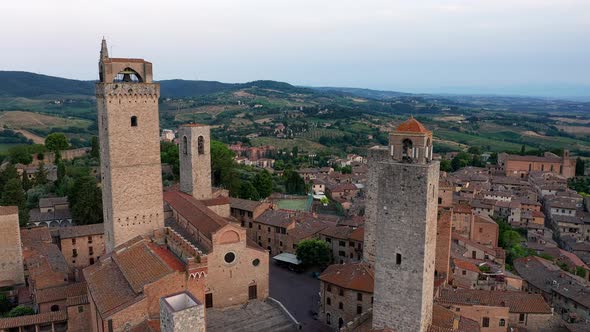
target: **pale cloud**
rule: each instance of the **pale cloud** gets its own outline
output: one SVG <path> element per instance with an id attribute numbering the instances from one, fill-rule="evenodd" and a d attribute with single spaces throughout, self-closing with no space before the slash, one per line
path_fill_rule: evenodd
<path id="1" fill-rule="evenodd" d="M 297 84 L 330 85 L 348 85 L 395 90 L 430 91 L 459 86 L 498 86 L 536 84 L 590 84 L 590 0 L 323 0 L 126 0 L 91 1 L 87 0 L 21 0 L 0 3 L 0 22 L 2 49 L 0 53 L 0 69 L 37 71 L 54 75 L 88 79 L 96 78 L 96 59 L 100 38 L 105 34 L 115 56 L 141 56 L 154 62 L 157 77 L 235 81 L 262 79 L 282 80 Z"/>

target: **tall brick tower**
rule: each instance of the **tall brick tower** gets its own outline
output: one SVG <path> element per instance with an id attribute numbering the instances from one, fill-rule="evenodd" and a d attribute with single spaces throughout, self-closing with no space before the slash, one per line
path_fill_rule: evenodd
<path id="1" fill-rule="evenodd" d="M 179 153 L 180 165 L 180 190 L 198 199 L 210 199 L 212 194 L 211 181 L 211 167 L 210 144 L 210 126 L 199 124 L 187 124 L 180 126 L 178 133 L 180 141 Z"/>
<path id="2" fill-rule="evenodd" d="M 100 54 L 99 69 L 100 80 L 96 85 L 102 178 L 103 206 L 107 254 L 120 244 L 138 235 L 149 234 L 154 229 L 163 227 L 163 203 L 159 138 L 158 100 L 159 94 L 159 84 L 152 82 L 152 64 L 142 59 L 114 58 L 109 57 L 105 39 L 103 40 Z"/>
<path id="3" fill-rule="evenodd" d="M 367 212 L 369 233 L 368 240 L 374 242 L 368 246 L 374 248 L 375 279 L 373 314 L 373 329 L 391 328 L 396 331 L 427 331 L 432 319 L 433 291 L 435 264 L 438 184 L 439 178 L 439 162 L 432 160 L 432 133 L 416 120 L 411 118 L 399 126 L 396 131 L 390 134 L 390 145 L 388 150 L 373 150 L 369 162 L 371 170 L 369 176 L 368 200 L 373 202 Z"/>

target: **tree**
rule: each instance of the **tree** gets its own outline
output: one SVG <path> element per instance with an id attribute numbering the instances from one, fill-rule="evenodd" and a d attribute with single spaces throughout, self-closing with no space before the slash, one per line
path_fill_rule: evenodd
<path id="1" fill-rule="evenodd" d="M 8 152 L 9 158 L 10 161 L 14 164 L 20 163 L 26 165 L 30 164 L 33 160 L 33 158 L 26 145 L 19 145 L 17 146 L 11 147 Z"/>
<path id="2" fill-rule="evenodd" d="M 582 266 L 577 266 L 575 270 L 575 273 L 576 275 L 585 279 L 586 278 L 587 270 Z"/>
<path id="3" fill-rule="evenodd" d="M 35 312 L 32 308 L 23 306 L 16 306 L 8 312 L 7 317 L 15 317 L 27 315 L 31 315 L 35 314 Z"/>
<path id="4" fill-rule="evenodd" d="M 11 302 L 8 299 L 5 294 L 0 294 L 0 316 L 2 316 L 2 314 L 9 312 L 13 306 Z"/>
<path id="5" fill-rule="evenodd" d="M 347 165 L 343 167 L 342 166 L 341 170 L 340 170 L 342 174 L 351 174 L 352 172 L 352 167 L 351 165 Z"/>
<path id="6" fill-rule="evenodd" d="M 526 153 L 526 146 L 523 144 L 521 147 L 520 155 L 523 155 L 523 157 Z"/>
<path id="7" fill-rule="evenodd" d="M 19 224 L 24 227 L 28 222 L 29 217 L 27 208 L 26 203 L 26 197 L 21 182 L 18 178 L 14 178 L 7 181 L 3 189 L 1 200 L 1 205 L 8 206 L 17 206 L 19 209 Z"/>
<path id="8" fill-rule="evenodd" d="M 472 156 L 464 152 L 461 152 L 454 157 L 451 162 L 451 167 L 453 171 L 456 171 L 460 169 L 469 165 L 471 165 L 470 164 L 472 160 Z"/>
<path id="9" fill-rule="evenodd" d="M 257 193 L 259 194 L 260 198 L 264 198 L 268 197 L 272 193 L 273 187 L 273 183 L 271 174 L 266 170 L 257 173 L 253 180 L 253 184 L 256 189 Z"/>
<path id="10" fill-rule="evenodd" d="M 32 184 L 26 172 L 23 172 L 22 177 L 21 184 L 22 182 L 22 187 L 25 192 L 32 188 Z"/>
<path id="11" fill-rule="evenodd" d="M 68 140 L 64 133 L 51 133 L 46 137 L 45 141 L 45 145 L 48 150 L 53 151 L 57 153 L 58 151 L 67 149 L 69 146 Z"/>
<path id="12" fill-rule="evenodd" d="M 16 179 L 19 178 L 18 172 L 17 171 L 13 164 L 8 164 L 0 173 L 0 188 L 3 188 L 8 181 L 12 179 Z"/>
<path id="13" fill-rule="evenodd" d="M 57 165 L 57 182 L 60 184 L 66 174 L 66 167 L 63 161 L 60 161 Z"/>
<path id="14" fill-rule="evenodd" d="M 305 194 L 305 183 L 303 179 L 297 172 L 291 169 L 284 170 L 283 177 L 285 184 L 286 193 L 291 194 Z"/>
<path id="15" fill-rule="evenodd" d="M 331 251 L 328 245 L 325 241 L 316 239 L 308 239 L 300 241 L 297 245 L 296 254 L 298 259 L 301 260 L 304 265 L 309 266 L 318 266 L 323 267 L 328 265 L 331 261 Z"/>
<path id="16" fill-rule="evenodd" d="M 26 199 L 24 191 L 22 188 L 22 184 L 18 178 L 8 180 L 3 189 L 1 200 L 1 205 L 8 206 L 13 206 L 15 205 L 21 207 L 26 205 Z"/>
<path id="17" fill-rule="evenodd" d="M 173 170 L 173 174 L 177 177 L 179 176 L 179 152 L 178 145 L 172 142 L 168 142 L 162 141 L 160 144 L 160 149 L 161 159 L 162 163 L 166 163 L 167 164 L 172 165 Z"/>
<path id="18" fill-rule="evenodd" d="M 472 146 L 468 148 L 467 152 L 474 155 L 481 155 L 482 153 L 480 148 L 475 146 Z"/>
<path id="19" fill-rule="evenodd" d="M 440 163 L 440 170 L 446 172 L 451 172 L 452 170 L 451 161 L 447 159 L 442 159 Z"/>
<path id="20" fill-rule="evenodd" d="M 249 181 L 245 181 L 241 183 L 239 191 L 239 198 L 247 199 L 252 200 L 259 200 L 260 198 L 259 194 L 253 184 Z"/>
<path id="21" fill-rule="evenodd" d="M 100 155 L 100 150 L 99 141 L 97 137 L 95 136 L 93 136 L 91 140 L 91 147 L 90 156 L 93 158 L 99 159 Z"/>
<path id="22" fill-rule="evenodd" d="M 234 159 L 235 154 L 224 144 L 218 141 L 211 140 L 211 169 L 213 181 L 213 185 L 217 186 L 221 186 L 229 190 L 231 194 L 235 196 L 239 189 L 240 185 L 238 176 L 235 170 L 236 166 Z"/>
<path id="23" fill-rule="evenodd" d="M 43 185 L 47 183 L 48 181 L 48 175 L 47 171 L 43 162 L 39 162 L 38 168 L 35 174 L 35 185 Z"/>
<path id="24" fill-rule="evenodd" d="M 101 189 L 97 186 L 95 177 L 89 176 L 84 176 L 74 180 L 74 186 L 68 197 L 71 209 L 72 217 L 75 223 L 79 225 L 90 224 L 94 224 L 103 222 L 102 199 Z"/>

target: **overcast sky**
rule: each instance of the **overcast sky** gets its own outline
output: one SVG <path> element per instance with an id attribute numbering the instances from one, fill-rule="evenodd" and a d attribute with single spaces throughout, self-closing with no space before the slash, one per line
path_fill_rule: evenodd
<path id="1" fill-rule="evenodd" d="M 106 36 L 113 57 L 141 57 L 153 62 L 155 79 L 175 78 L 242 82 L 261 79 L 271 79 L 299 85 L 360 87 L 411 92 L 488 93 L 504 93 L 546 95 L 590 95 L 590 0 L 237 0 L 18 0 L 1 0 L 0 8 L 0 70 L 23 70 L 70 78 L 97 79 L 97 61 L 101 37 Z"/>

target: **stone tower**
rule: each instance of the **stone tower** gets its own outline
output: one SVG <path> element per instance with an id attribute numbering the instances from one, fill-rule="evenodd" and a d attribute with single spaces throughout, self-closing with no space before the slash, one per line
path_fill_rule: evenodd
<path id="1" fill-rule="evenodd" d="M 180 190 L 198 199 L 210 199 L 212 194 L 211 181 L 211 166 L 210 143 L 210 126 L 199 124 L 187 124 L 180 126 L 178 133 L 180 144 L 179 150 L 180 168 Z"/>
<path id="2" fill-rule="evenodd" d="M 152 82 L 152 64 L 142 59 L 114 58 L 109 57 L 106 43 L 103 39 L 100 56 L 99 67 L 100 80 L 96 85 L 102 180 L 103 205 L 106 253 L 112 251 L 114 247 L 138 235 L 148 235 L 154 229 L 163 227 L 163 204 L 159 139 L 159 123 L 158 110 L 159 84 Z"/>
<path id="3" fill-rule="evenodd" d="M 191 293 L 185 291 L 181 293 L 164 297 L 160 299 L 160 330 L 163 332 L 205 332 L 206 330 L 205 310 L 204 305 L 197 300 Z"/>
<path id="4" fill-rule="evenodd" d="M 0 206 L 0 232 L 1 236 L 0 241 L 0 285 L 5 286 L 10 286 L 24 284 L 25 282 L 22 249 L 21 237 L 19 225 L 18 208 L 15 206 Z"/>
<path id="5" fill-rule="evenodd" d="M 391 328 L 396 331 L 427 331 L 432 319 L 433 291 L 435 264 L 438 184 L 439 178 L 439 162 L 432 160 L 432 133 L 416 120 L 411 118 L 399 126 L 396 131 L 390 134 L 390 147 L 385 150 L 372 150 L 369 162 L 371 170 L 369 174 L 368 201 L 373 201 L 368 207 L 367 229 L 370 234 L 365 239 L 374 243 L 367 244 L 367 249 L 375 248 L 373 253 L 375 268 L 375 278 L 373 316 L 373 329 Z"/>

